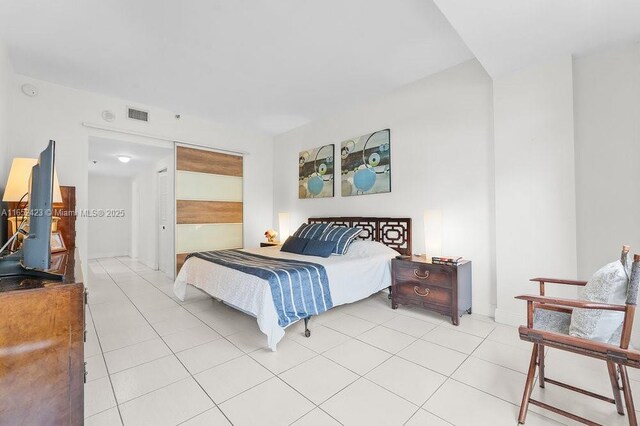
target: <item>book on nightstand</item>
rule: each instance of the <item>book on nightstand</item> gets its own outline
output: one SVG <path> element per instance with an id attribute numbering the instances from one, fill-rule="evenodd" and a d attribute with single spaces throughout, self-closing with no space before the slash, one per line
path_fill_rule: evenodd
<path id="1" fill-rule="evenodd" d="M 433 256 L 431 260 L 433 264 L 456 266 L 463 260 L 463 258 L 458 256 L 454 257 Z"/>

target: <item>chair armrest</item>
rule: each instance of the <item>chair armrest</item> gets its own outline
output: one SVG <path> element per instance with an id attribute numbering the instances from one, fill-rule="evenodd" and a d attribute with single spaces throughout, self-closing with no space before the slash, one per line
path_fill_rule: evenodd
<path id="1" fill-rule="evenodd" d="M 569 285 L 583 286 L 587 284 L 587 281 L 573 280 L 569 280 L 550 278 L 533 278 L 529 280 L 533 282 L 544 283 L 549 283 Z"/>
<path id="2" fill-rule="evenodd" d="M 570 307 L 577 308 L 594 309 L 615 311 L 619 311 L 623 312 L 627 310 L 625 305 L 610 304 L 593 302 L 579 300 L 547 297 L 532 295 L 521 295 L 514 298 L 524 301 L 545 304 L 549 304 Z"/>
<path id="3" fill-rule="evenodd" d="M 624 348 L 606 343 L 591 340 L 579 337 L 521 326 L 518 330 L 521 339 L 533 343 L 543 344 L 547 347 L 553 347 L 571 351 L 580 354 L 588 352 L 589 356 L 608 361 L 615 357 L 621 364 L 636 368 L 640 368 L 640 352 L 630 349 Z"/>

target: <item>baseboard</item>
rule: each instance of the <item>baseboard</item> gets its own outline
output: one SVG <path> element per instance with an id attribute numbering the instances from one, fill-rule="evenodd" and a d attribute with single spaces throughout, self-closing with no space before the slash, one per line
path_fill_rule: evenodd
<path id="1" fill-rule="evenodd" d="M 497 308 L 495 310 L 495 321 L 498 323 L 514 326 L 519 326 L 525 324 L 526 319 L 522 313 L 516 313 L 509 311 L 503 309 Z"/>

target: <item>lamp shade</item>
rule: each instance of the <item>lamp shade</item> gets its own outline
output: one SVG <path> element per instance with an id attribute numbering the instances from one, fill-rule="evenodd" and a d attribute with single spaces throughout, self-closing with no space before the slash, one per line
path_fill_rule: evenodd
<path id="1" fill-rule="evenodd" d="M 2 200 L 4 202 L 18 202 L 22 200 L 25 194 L 29 193 L 29 182 L 33 166 L 37 164 L 37 159 L 31 158 L 14 158 L 11 167 L 4 194 Z M 56 170 L 54 172 L 53 203 L 58 203 L 62 202 L 62 197 Z"/>
<path id="2" fill-rule="evenodd" d="M 442 210 L 426 210 L 424 214 L 425 247 L 427 258 L 434 256 L 442 256 Z"/>
<path id="3" fill-rule="evenodd" d="M 279 220 L 280 239 L 281 241 L 285 241 L 290 235 L 290 217 L 289 213 L 284 212 L 278 214 Z"/>

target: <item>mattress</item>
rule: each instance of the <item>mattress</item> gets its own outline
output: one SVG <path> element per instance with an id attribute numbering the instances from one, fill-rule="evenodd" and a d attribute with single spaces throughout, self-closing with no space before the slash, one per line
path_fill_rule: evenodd
<path id="1" fill-rule="evenodd" d="M 268 282 L 258 277 L 200 259 L 192 256 L 183 265 L 174 284 L 174 293 L 179 299 L 184 300 L 187 285 L 192 285 L 238 309 L 256 317 L 259 328 L 267 337 L 267 346 L 275 351 L 278 342 L 284 337 L 285 331 L 278 323 L 278 317 L 271 295 L 271 290 Z M 327 258 L 304 256 L 280 251 L 280 246 L 248 249 L 245 251 L 275 258 L 290 259 L 317 263 L 324 266 L 329 279 L 329 286 L 334 307 L 363 299 L 391 285 L 391 259 L 398 255 L 396 251 L 379 243 L 371 241 L 354 241 L 344 256 L 331 256 Z"/>

